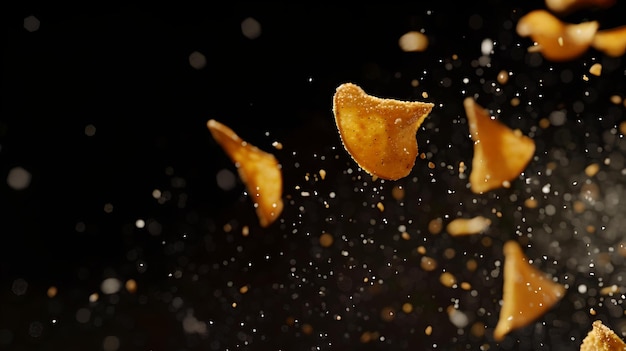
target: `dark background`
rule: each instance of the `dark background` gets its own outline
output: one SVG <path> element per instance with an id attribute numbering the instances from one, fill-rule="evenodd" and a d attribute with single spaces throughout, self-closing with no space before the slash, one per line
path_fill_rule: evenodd
<path id="1" fill-rule="evenodd" d="M 461 3 L 443 1 L 402 4 L 298 5 L 271 3 L 245 3 L 64 9 L 49 5 L 22 4 L 2 13 L 2 56 L 0 126 L 0 349 L 13 350 L 176 350 L 477 349 L 482 345 L 506 349 L 576 350 L 590 326 L 592 307 L 609 326 L 620 330 L 621 299 L 608 302 L 597 294 L 602 285 L 622 281 L 619 204 L 591 205 L 581 217 L 570 210 L 586 178 L 582 169 L 589 163 L 617 160 L 601 172 L 599 203 L 611 194 L 621 200 L 621 168 L 616 165 L 624 149 L 615 131 L 623 118 L 623 105 L 609 103 L 609 96 L 623 94 L 624 68 L 621 58 L 609 58 L 593 50 L 572 62 L 552 63 L 525 51 L 532 42 L 515 34 L 516 19 L 531 10 L 545 7 L 542 1 L 492 1 Z M 343 149 L 332 118 L 333 89 L 350 80 L 375 96 L 433 102 L 437 105 L 418 133 L 419 150 L 436 166 L 430 170 L 420 158 L 411 176 L 396 182 L 373 181 L 357 167 Z M 509 124 L 536 138 L 537 157 L 514 187 L 479 196 L 470 193 L 457 171 L 460 159 L 470 165 L 472 149 L 461 100 L 470 94 Z M 490 336 L 498 316 L 501 282 L 501 244 L 508 239 L 519 240 L 538 266 L 572 285 L 567 299 L 549 315 L 497 344 Z M 281 220 L 268 228 L 259 228 L 252 205 L 233 165 L 209 134 L 205 121 L 214 118 L 226 124 L 249 142 L 275 154 L 283 166 L 286 206 Z M 492 216 L 499 211 L 505 215 L 480 237 L 460 238 L 428 233 L 429 220 L 482 214 Z M 569 22 L 598 19 L 603 29 L 623 24 L 623 3 L 608 10 L 587 9 L 562 17 Z M 406 53 L 399 49 L 398 37 L 410 30 L 424 30 L 431 42 L 426 52 Z M 110 277 L 138 282 L 137 292 L 101 293 L 101 281 Z M 33 176 L 28 188 L 12 190 L 5 180 L 13 167 L 23 167 Z M 445 288 L 437 281 L 444 270 L 472 284 L 474 291 Z M 561 128 L 538 129 L 539 120 L 556 110 L 566 112 L 567 120 Z M 242 35 L 241 22 L 250 16 L 261 24 L 262 34 L 253 40 Z M 455 328 L 448 315 L 447 307 L 456 306 L 470 318 L 467 326 Z M 440 263 L 433 273 L 420 268 L 419 245 Z M 234 189 L 221 189 L 215 176 L 225 169 L 237 178 Z M 481 42 L 487 38 L 497 42 L 487 64 L 481 63 Z M 605 74 L 585 82 L 582 78 L 592 63 L 602 62 Z M 535 196 L 543 203 L 536 211 L 521 211 L 523 199 Z M 206 66 L 197 70 L 188 63 L 193 51 L 206 56 Z M 24 18 L 35 15 L 41 26 L 35 33 L 24 30 Z M 331 248 L 321 248 L 318 238 L 325 231 L 336 239 Z M 391 190 L 396 184 L 405 188 L 405 201 L 392 200 Z M 500 86 L 495 80 L 501 69 L 512 73 L 509 83 Z M 193 333 L 187 323 L 195 318 L 206 329 Z M 412 238 L 400 240 L 398 226 L 405 226 Z M 478 261 L 480 269 L 472 273 L 466 267 L 468 260 Z M 556 215 L 546 216 L 543 204 L 557 207 Z M 584 236 L 589 225 L 600 228 L 594 237 Z M 411 314 L 400 311 L 404 301 L 414 305 Z M 78 311 L 90 311 L 88 321 L 77 319 Z M 53 285 L 59 293 L 50 299 L 45 292 Z M 390 321 L 381 317 L 388 308 L 395 311 Z M 547 175 L 550 161 L 562 166 Z M 321 168 L 328 172 L 324 181 L 315 176 Z M 94 136 L 84 134 L 88 125 L 97 128 Z M 147 222 L 144 229 L 134 225 L 139 218 Z M 515 96 L 522 101 L 517 107 L 508 102 Z M 548 182 L 554 191 L 548 194 L 541 190 Z M 363 342 L 363 335 L 376 335 L 373 341 Z M 271 147 L 274 140 L 283 144 L 282 150 Z M 385 203 L 385 212 L 376 209 L 377 202 Z M 599 263 L 608 258 L 611 269 Z"/>

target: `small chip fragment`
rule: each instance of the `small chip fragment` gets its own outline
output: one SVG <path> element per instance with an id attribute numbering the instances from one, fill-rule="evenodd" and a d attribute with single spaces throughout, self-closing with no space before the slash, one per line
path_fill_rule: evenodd
<path id="1" fill-rule="evenodd" d="M 247 189 L 254 203 L 257 216 L 261 227 L 269 227 L 280 215 L 284 206 L 282 195 L 283 186 L 282 169 L 276 157 L 243 140 L 229 127 L 211 118 L 206 124 L 216 142 L 220 145 L 236 166 L 240 177 Z"/>
<path id="2" fill-rule="evenodd" d="M 564 22 L 547 10 L 542 9 L 538 9 L 530 12 L 521 17 L 518 22 L 516 28 L 518 35 L 525 37 L 529 37 L 537 44 L 530 49 L 538 51 L 547 59 L 551 61 L 559 62 L 572 60 L 578 58 L 590 48 L 595 35 L 599 27 L 599 21 L 589 21 L 578 23 L 570 23 Z"/>
<path id="3" fill-rule="evenodd" d="M 464 101 L 464 106 L 469 124 L 470 136 L 474 142 L 474 153 L 472 161 L 472 167 L 469 179 L 471 190 L 475 193 L 481 193 L 505 186 L 509 186 L 511 180 L 520 175 L 533 157 L 535 150 L 535 142 L 529 137 L 524 135 L 518 130 L 513 130 L 501 122 L 495 119 L 491 119 L 489 112 L 484 108 L 476 103 L 473 98 L 467 97 Z"/>
<path id="4" fill-rule="evenodd" d="M 398 43 L 401 49 L 405 52 L 419 52 L 424 51 L 427 49 L 429 41 L 426 35 L 418 31 L 409 31 L 402 35 L 399 40 Z"/>
<path id="5" fill-rule="evenodd" d="M 602 66 L 600 63 L 595 63 L 590 67 L 589 72 L 589 73 L 596 76 L 601 76 Z"/>
<path id="6" fill-rule="evenodd" d="M 448 233 L 453 236 L 460 236 L 467 235 L 478 234 L 482 232 L 488 228 L 491 223 L 490 219 L 483 216 L 478 216 L 471 218 L 457 218 L 448 223 L 446 229 Z"/>
<path id="7" fill-rule="evenodd" d="M 503 301 L 498 321 L 493 334 L 495 341 L 502 341 L 509 332 L 527 326 L 544 314 L 561 300 L 564 296 L 566 291 L 564 286 L 552 280 L 546 273 L 529 263 L 520 246 L 516 241 L 510 240 L 504 244 L 503 251 L 504 256 L 503 291 Z"/>
<path id="8" fill-rule="evenodd" d="M 396 180 L 407 176 L 414 166 L 418 151 L 416 134 L 419 127 L 432 110 L 435 104 L 416 101 L 403 101 L 392 99 L 383 99 L 366 94 L 362 88 L 352 83 L 344 83 L 337 88 L 333 98 L 333 111 L 337 127 L 344 147 L 354 160 L 363 170 L 372 175 L 386 180 Z"/>
<path id="9" fill-rule="evenodd" d="M 583 340 L 579 351 L 621 351 L 626 350 L 626 343 L 610 328 L 603 324 L 601 320 L 595 320 L 592 324 L 592 328 Z"/>

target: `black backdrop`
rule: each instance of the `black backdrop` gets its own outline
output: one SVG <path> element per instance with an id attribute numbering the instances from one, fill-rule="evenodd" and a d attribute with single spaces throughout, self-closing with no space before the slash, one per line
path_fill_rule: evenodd
<path id="1" fill-rule="evenodd" d="M 506 349 L 577 350 L 593 319 L 600 318 L 616 330 L 623 329 L 621 299 L 600 296 L 601 287 L 621 283 L 621 166 L 623 145 L 618 130 L 624 105 L 609 102 L 612 95 L 623 96 L 624 68 L 621 58 L 610 58 L 594 50 L 571 62 L 553 63 L 525 51 L 532 42 L 515 34 L 516 19 L 533 9 L 546 7 L 542 1 L 492 1 L 461 4 L 454 2 L 416 2 L 409 4 L 296 5 L 271 3 L 247 3 L 152 6 L 129 5 L 86 9 L 24 4 L 2 13 L 2 56 L 0 136 L 0 347 L 9 350 L 39 349 L 182 350 L 478 349 L 482 345 Z M 410 177 L 396 182 L 372 181 L 343 151 L 330 108 L 335 87 L 350 80 L 380 97 L 433 102 L 437 105 L 418 133 L 418 146 L 434 167 L 419 159 Z M 461 100 L 471 94 L 508 124 L 536 138 L 538 155 L 513 187 L 478 196 L 470 193 L 457 169 L 460 161 L 470 164 L 472 150 Z M 519 240 L 534 263 L 569 285 L 568 297 L 551 313 L 498 344 L 490 337 L 498 317 L 501 283 L 502 242 L 509 239 Z M 211 117 L 229 125 L 244 139 L 277 155 L 284 169 L 286 207 L 280 221 L 267 229 L 259 227 L 250 201 L 232 163 L 212 139 L 205 125 Z M 495 223 L 487 232 L 475 237 L 456 238 L 427 231 L 431 219 L 491 215 Z M 602 29 L 622 25 L 622 3 L 610 9 L 586 9 L 562 17 L 569 22 L 598 19 Z M 402 52 L 397 39 L 409 30 L 423 30 L 431 42 L 426 52 Z M 137 290 L 105 294 L 100 284 L 107 278 L 137 282 Z M 583 214 L 571 209 L 588 182 L 600 189 Z M 5 180 L 17 166 L 32 175 L 27 188 L 16 191 Z M 438 279 L 445 270 L 472 284 L 472 289 L 444 288 Z M 241 24 L 248 17 L 261 24 L 262 34 L 253 40 L 242 35 Z M 537 126 L 555 110 L 568 116 L 562 125 L 542 129 Z M 589 181 L 582 170 L 590 163 L 602 164 L 601 179 Z M 232 189 L 219 188 L 216 176 L 223 170 L 237 181 Z M 439 265 L 433 272 L 419 268 L 422 255 L 435 258 Z M 206 66 L 193 69 L 188 58 L 196 51 L 206 58 Z M 539 209 L 523 211 L 523 200 L 530 197 L 540 199 Z M 324 231 L 334 236 L 331 248 L 320 247 L 318 238 Z M 603 63 L 604 75 L 592 78 L 587 70 L 595 62 Z M 391 191 L 396 184 L 406 189 L 404 201 L 392 200 Z M 37 31 L 25 30 L 24 21 L 34 17 L 40 22 Z M 507 85 L 495 82 L 501 69 L 512 73 Z M 495 43 L 493 52 L 484 56 L 480 47 L 485 39 Z M 450 305 L 462 312 L 468 323 L 450 317 Z M 479 262 L 478 271 L 467 270 L 468 261 Z M 411 312 L 402 312 L 404 302 L 414 306 Z M 407 241 L 398 235 L 403 229 L 411 235 Z M 320 168 L 328 173 L 323 180 L 317 175 Z M 48 297 L 50 286 L 59 292 Z M 509 104 L 517 96 L 521 105 Z"/>

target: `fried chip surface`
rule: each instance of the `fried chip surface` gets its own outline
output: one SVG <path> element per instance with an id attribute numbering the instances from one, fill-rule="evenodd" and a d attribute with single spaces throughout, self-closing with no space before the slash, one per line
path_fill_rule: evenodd
<path id="1" fill-rule="evenodd" d="M 514 330 L 527 326 L 544 314 L 561 300 L 565 294 L 565 287 L 553 281 L 548 275 L 529 263 L 520 246 L 516 241 L 510 240 L 505 243 L 503 249 L 504 258 L 503 289 L 503 301 L 498 322 L 494 330 L 493 336 L 496 341 L 502 341 L 507 334 Z"/>
<path id="2" fill-rule="evenodd" d="M 592 8 L 604 9 L 608 8 L 612 6 L 616 3 L 616 0 L 545 0 L 545 4 L 548 9 L 556 14 L 565 15 L 578 10 L 587 9 L 594 9 Z"/>
<path id="3" fill-rule="evenodd" d="M 416 134 L 419 127 L 432 110 L 434 104 L 416 101 L 403 101 L 376 97 L 369 95 L 360 87 L 352 83 L 344 83 L 337 88 L 333 98 L 333 111 L 337 127 L 344 147 L 354 160 L 363 170 L 372 175 L 386 180 L 396 180 L 407 176 L 414 166 L 418 151 Z"/>
<path id="4" fill-rule="evenodd" d="M 247 189 L 255 205 L 255 209 L 261 227 L 269 227 L 280 215 L 284 206 L 282 198 L 283 183 L 281 166 L 273 154 L 266 152 L 243 140 L 229 127 L 211 118 L 207 123 L 207 127 L 216 141 L 223 149 L 236 166 L 240 177 Z"/>
<path id="5" fill-rule="evenodd" d="M 548 11 L 543 9 L 538 9 L 530 12 L 519 19 L 516 28 L 518 35 L 525 37 L 529 37 L 537 44 L 530 49 L 540 52 L 546 59 L 557 62 L 569 61 L 579 57 L 588 50 L 599 27 L 599 21 L 590 21 L 579 23 L 568 23 L 563 21 Z"/>
<path id="6" fill-rule="evenodd" d="M 622 351 L 626 350 L 626 343 L 611 329 L 605 325 L 599 320 L 597 320 L 592 323 L 592 328 L 585 337 L 580 347 L 580 351 Z"/>
<path id="7" fill-rule="evenodd" d="M 474 143 L 474 153 L 472 161 L 472 167 L 469 180 L 471 189 L 474 193 L 481 193 L 505 186 L 509 182 L 521 174 L 534 155 L 535 149 L 535 142 L 529 137 L 524 135 L 518 130 L 513 130 L 496 119 L 492 119 L 488 111 L 476 103 L 473 98 L 467 97 L 464 101 L 464 107 L 468 119 L 470 135 Z"/>
<path id="8" fill-rule="evenodd" d="M 626 53 L 626 25 L 618 27 L 600 30 L 595 35 L 592 42 L 592 46 L 597 50 L 602 52 L 611 57 L 619 57 Z"/>

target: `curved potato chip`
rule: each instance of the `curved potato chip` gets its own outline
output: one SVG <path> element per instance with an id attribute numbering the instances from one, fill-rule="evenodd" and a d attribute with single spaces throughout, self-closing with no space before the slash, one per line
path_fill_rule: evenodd
<path id="1" fill-rule="evenodd" d="M 599 320 L 597 320 L 592 323 L 592 328 L 585 337 L 580 347 L 580 351 L 621 351 L 626 350 L 626 343 L 611 329 L 605 325 Z"/>
<path id="2" fill-rule="evenodd" d="M 548 275 L 529 263 L 520 246 L 516 241 L 510 240 L 505 243 L 503 249 L 504 256 L 503 289 L 503 302 L 500 312 L 498 321 L 493 334 L 495 341 L 501 341 L 510 332 L 528 325 L 544 314 L 565 296 L 565 287 L 551 280 Z"/>
<path id="3" fill-rule="evenodd" d="M 402 101 L 391 99 L 384 99 L 368 95 L 357 85 L 350 83 L 344 83 L 337 88 L 333 100 L 333 111 L 337 127 L 344 147 L 358 165 L 371 175 L 390 180 L 396 180 L 408 175 L 414 166 L 418 150 L 416 135 L 418 128 L 431 111 L 435 104 L 415 101 Z"/>
<path id="4" fill-rule="evenodd" d="M 220 145 L 236 166 L 240 177 L 245 185 L 255 205 L 255 209 L 261 226 L 266 227 L 273 223 L 280 215 L 284 206 L 282 198 L 282 187 L 283 183 L 281 167 L 274 155 L 266 152 L 244 141 L 232 129 L 217 121 L 212 119 L 207 122 L 207 126 L 216 142 Z"/>
<path id="5" fill-rule="evenodd" d="M 626 51 L 626 25 L 622 26 L 601 30 L 596 33 L 592 42 L 592 46 L 597 50 L 602 52 L 611 57 L 621 57 Z"/>
<path id="6" fill-rule="evenodd" d="M 547 59 L 553 61 L 565 61 L 572 60 L 580 56 L 588 50 L 598 29 L 599 25 L 599 21 L 591 21 L 574 24 L 564 22 L 546 10 L 541 9 L 531 11 L 518 20 L 516 31 L 522 37 L 530 37 L 537 45 L 528 49 L 539 51 Z"/>
<path id="7" fill-rule="evenodd" d="M 521 174 L 535 153 L 535 142 L 529 137 L 524 135 L 518 130 L 512 130 L 501 122 L 495 119 L 491 119 L 489 112 L 484 108 L 477 104 L 473 98 L 467 97 L 464 101 L 464 106 L 469 124 L 470 135 L 474 143 L 474 153 L 472 161 L 472 167 L 469 179 L 471 188 L 474 193 L 482 193 L 500 187 L 507 186 L 510 181 Z"/>
<path id="8" fill-rule="evenodd" d="M 607 8 L 613 6 L 616 2 L 616 0 L 545 0 L 545 4 L 548 9 L 553 12 L 561 15 L 568 14 L 576 10 L 587 8 Z"/>

